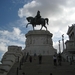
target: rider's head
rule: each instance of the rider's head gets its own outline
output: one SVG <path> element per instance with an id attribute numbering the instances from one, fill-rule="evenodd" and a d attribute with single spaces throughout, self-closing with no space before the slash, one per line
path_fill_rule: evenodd
<path id="1" fill-rule="evenodd" d="M 40 13 L 39 9 L 37 13 L 39 13 L 40 15 Z"/>

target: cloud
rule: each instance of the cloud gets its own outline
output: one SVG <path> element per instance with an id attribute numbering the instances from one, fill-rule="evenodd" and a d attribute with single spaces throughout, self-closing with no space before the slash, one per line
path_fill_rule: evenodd
<path id="1" fill-rule="evenodd" d="M 0 31 L 0 37 L 1 35 L 0 40 L 0 51 L 3 52 L 1 51 L 6 52 L 7 51 L 7 47 L 10 45 L 14 45 L 21 46 L 24 48 L 25 44 L 24 46 L 25 38 L 23 33 L 21 33 L 21 30 L 19 28 L 13 27 L 13 31 L 11 32 L 6 30 L 2 31 Z"/>
<path id="2" fill-rule="evenodd" d="M 17 4 L 23 4 L 27 2 L 27 0 L 12 0 L 12 3 Z M 30 1 L 31 0 L 29 0 L 29 1 Z"/>
<path id="3" fill-rule="evenodd" d="M 35 16 L 37 10 L 41 10 L 39 11 L 43 12 L 42 15 L 44 17 L 54 17 L 59 15 L 60 16 L 61 16 L 61 14 L 62 14 L 64 9 L 62 8 L 67 5 L 68 1 L 67 3 L 67 0 L 61 1 L 63 0 L 33 0 L 33 1 L 28 3 L 23 6 L 23 8 L 20 8 L 19 11 L 18 15 L 21 17 L 25 16 L 29 16 L 30 15 Z M 59 13 L 60 13 L 60 14 L 59 14 Z"/>
<path id="4" fill-rule="evenodd" d="M 73 23 L 74 23 L 75 18 L 73 16 L 75 15 L 74 11 L 75 13 L 74 3 L 75 1 L 73 0 L 72 1 L 68 0 L 63 0 L 65 1 L 59 0 L 33 0 L 33 1 L 28 3 L 23 6 L 23 8 L 20 8 L 18 12 L 18 16 L 21 18 L 25 16 L 25 17 L 30 16 L 31 16 L 35 17 L 37 10 L 40 10 L 42 18 L 43 17 L 48 17 L 49 19 L 49 21 L 50 27 L 47 27 L 53 29 L 54 25 L 57 29 L 59 29 L 63 27 L 67 27 L 67 26 L 72 24 Z"/>
<path id="5" fill-rule="evenodd" d="M 0 50 L 4 52 L 8 49 L 7 48 L 5 42 L 0 42 Z"/>

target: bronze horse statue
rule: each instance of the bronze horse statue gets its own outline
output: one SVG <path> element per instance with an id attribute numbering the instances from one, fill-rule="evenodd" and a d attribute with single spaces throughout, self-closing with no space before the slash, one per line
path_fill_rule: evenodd
<path id="1" fill-rule="evenodd" d="M 33 29 L 34 31 L 34 27 L 37 25 L 41 25 L 41 29 L 40 29 L 41 31 L 43 27 L 45 27 L 47 31 L 46 22 L 48 26 L 48 20 L 49 22 L 48 18 L 41 18 L 37 20 L 36 18 L 32 17 L 28 17 L 26 18 L 29 23 L 26 25 L 26 29 L 30 23 L 33 27 Z"/>

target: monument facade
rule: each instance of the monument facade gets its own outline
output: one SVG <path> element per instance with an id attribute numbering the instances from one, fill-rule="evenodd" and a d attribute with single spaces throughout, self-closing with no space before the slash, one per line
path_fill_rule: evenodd
<path id="1" fill-rule="evenodd" d="M 70 53 L 75 54 L 75 24 L 74 24 L 68 28 L 67 36 L 68 35 L 69 36 L 69 40 L 68 40 L 65 42 L 66 46 L 66 50 Z"/>
<path id="2" fill-rule="evenodd" d="M 67 55 L 69 58 L 75 59 L 75 24 L 71 25 L 73 26 L 69 26 L 67 33 L 68 37 L 69 35 L 69 40 L 68 40 L 65 42 L 66 48 L 65 50 L 64 48 L 63 55 L 66 59 Z"/>
<path id="3" fill-rule="evenodd" d="M 10 71 L 14 64 L 18 62 L 19 63 L 23 57 L 22 47 L 18 46 L 10 45 L 12 46 L 8 46 L 8 50 L 3 56 L 1 60 L 0 69 L 0 75 L 8 75 L 9 71 Z"/>
<path id="4" fill-rule="evenodd" d="M 31 55 L 37 54 L 37 55 L 41 54 L 42 55 L 53 55 L 56 51 L 57 50 L 53 48 L 53 44 L 52 39 L 53 34 L 48 31 L 42 30 L 32 30 L 30 31 L 25 35 L 26 39 L 26 43 L 25 41 L 26 46 L 25 49 L 26 53 L 29 53 Z"/>

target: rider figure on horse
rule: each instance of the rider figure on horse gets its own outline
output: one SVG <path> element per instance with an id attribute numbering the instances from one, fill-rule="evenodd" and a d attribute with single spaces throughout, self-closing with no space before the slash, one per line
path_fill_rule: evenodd
<path id="1" fill-rule="evenodd" d="M 38 9 L 37 14 L 35 17 L 35 22 L 38 23 L 39 23 L 41 18 L 40 11 Z"/>
<path id="2" fill-rule="evenodd" d="M 28 25 L 27 23 L 26 28 L 30 23 L 33 27 L 33 29 L 34 31 L 34 27 L 37 25 L 41 25 L 41 29 L 40 29 L 41 31 L 42 27 L 45 27 L 47 31 L 46 23 L 48 26 L 48 20 L 49 22 L 48 18 L 41 18 L 39 9 L 37 12 L 37 15 L 35 17 L 31 17 L 31 16 L 26 18 L 27 22 L 28 20 Z"/>

